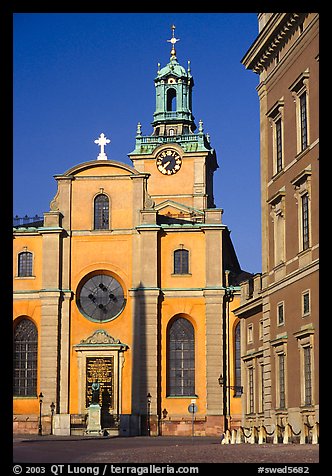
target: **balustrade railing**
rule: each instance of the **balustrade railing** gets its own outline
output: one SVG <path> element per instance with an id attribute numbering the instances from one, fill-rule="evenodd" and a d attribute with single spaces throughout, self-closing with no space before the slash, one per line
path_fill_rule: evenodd
<path id="1" fill-rule="evenodd" d="M 17 214 L 13 219 L 13 226 L 16 227 L 38 226 L 42 226 L 43 224 L 43 220 L 44 220 L 43 216 L 39 216 L 38 214 L 34 215 L 36 216 L 30 217 L 27 215 L 23 216 L 25 217 L 19 217 Z"/>

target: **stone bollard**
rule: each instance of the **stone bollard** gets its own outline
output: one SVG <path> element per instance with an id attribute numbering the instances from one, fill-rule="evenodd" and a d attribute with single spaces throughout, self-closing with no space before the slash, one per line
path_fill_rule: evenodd
<path id="1" fill-rule="evenodd" d="M 238 444 L 245 443 L 245 440 L 244 431 L 242 427 L 241 427 L 237 430 L 236 443 Z"/>
<path id="2" fill-rule="evenodd" d="M 266 443 L 266 430 L 264 426 L 262 424 L 259 429 L 258 440 L 258 444 L 262 444 Z"/>
<path id="3" fill-rule="evenodd" d="M 283 440 L 283 444 L 286 444 L 291 443 L 292 430 L 290 425 L 291 424 L 287 423 L 284 430 Z"/>
<path id="4" fill-rule="evenodd" d="M 300 437 L 300 444 L 306 444 L 308 441 L 309 432 L 308 425 L 306 423 L 302 422 L 302 425 Z"/>
<path id="5" fill-rule="evenodd" d="M 224 434 L 224 438 L 221 443 L 224 444 L 230 444 L 231 437 L 230 432 L 229 430 L 226 430 Z"/>
<path id="6" fill-rule="evenodd" d="M 251 430 L 251 435 L 249 439 L 249 443 L 251 444 L 255 444 L 258 440 L 258 434 L 257 427 L 253 426 Z"/>
<path id="7" fill-rule="evenodd" d="M 318 444 L 319 434 L 319 423 L 315 421 L 312 434 L 312 444 Z"/>
<path id="8" fill-rule="evenodd" d="M 280 439 L 282 435 L 281 434 L 281 429 L 279 425 L 277 424 L 276 423 L 273 437 L 273 444 L 278 444 L 279 442 L 279 437 Z"/>

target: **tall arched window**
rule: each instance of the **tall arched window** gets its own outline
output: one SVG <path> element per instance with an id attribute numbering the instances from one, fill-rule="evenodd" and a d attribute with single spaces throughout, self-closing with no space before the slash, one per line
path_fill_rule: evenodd
<path id="1" fill-rule="evenodd" d="M 19 277 L 23 277 L 32 276 L 32 272 L 33 256 L 31 252 L 24 251 L 24 252 L 19 253 L 18 258 L 18 275 Z"/>
<path id="2" fill-rule="evenodd" d="M 174 251 L 174 274 L 188 274 L 189 272 L 189 251 L 185 249 L 179 249 Z"/>
<path id="3" fill-rule="evenodd" d="M 37 396 L 37 356 L 38 338 L 37 329 L 34 323 L 30 319 L 24 318 L 16 326 L 14 330 L 14 392 L 14 396 Z"/>
<path id="4" fill-rule="evenodd" d="M 235 373 L 234 377 L 235 385 L 235 391 L 234 396 L 241 396 L 241 390 L 240 392 L 241 382 L 241 350 L 240 327 L 240 322 L 236 325 L 234 335 L 234 369 Z"/>
<path id="5" fill-rule="evenodd" d="M 194 337 L 194 329 L 191 323 L 187 319 L 179 317 L 173 322 L 169 328 L 168 333 L 168 380 L 167 378 L 168 387 L 167 391 L 168 395 L 179 396 L 188 396 L 195 395 L 195 360 Z"/>
<path id="6" fill-rule="evenodd" d="M 109 200 L 106 194 L 100 194 L 95 197 L 94 204 L 94 229 L 98 230 L 99 229 L 109 229 Z"/>
<path id="7" fill-rule="evenodd" d="M 175 112 L 176 110 L 176 90 L 173 88 L 169 88 L 167 91 L 167 111 L 171 112 L 171 111 Z"/>

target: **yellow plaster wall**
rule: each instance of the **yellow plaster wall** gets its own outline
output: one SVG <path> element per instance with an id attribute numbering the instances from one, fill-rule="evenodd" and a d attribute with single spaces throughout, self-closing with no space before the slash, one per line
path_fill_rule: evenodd
<path id="1" fill-rule="evenodd" d="M 175 232 L 171 232 L 160 238 L 160 253 L 162 261 L 161 270 L 162 270 L 161 279 L 161 288 L 190 288 L 205 287 L 205 281 L 205 235 L 201 232 L 185 232 L 181 230 L 179 233 Z M 189 275 L 178 275 L 174 274 L 174 263 L 173 254 L 176 249 L 181 249 L 182 244 L 183 248 L 189 251 Z"/>
<path id="2" fill-rule="evenodd" d="M 157 170 L 155 159 L 144 159 L 144 171 L 151 174 L 148 187 L 150 195 L 173 195 L 175 198 L 177 195 L 188 194 L 193 194 L 194 172 L 194 158 L 187 157 L 182 161 L 182 165 L 179 171 L 175 174 L 169 176 L 161 173 Z M 188 206 L 192 205 L 192 199 L 188 199 Z M 182 203 L 185 203 L 183 198 L 177 200 Z M 162 199 L 158 199 L 157 202 L 163 201 Z"/>
<path id="3" fill-rule="evenodd" d="M 110 201 L 109 205 L 110 211 L 110 228 L 117 229 L 131 228 L 133 219 L 132 187 L 133 185 L 132 180 L 126 178 L 117 180 L 109 180 L 101 178 L 100 180 L 74 180 L 72 186 L 72 230 L 93 230 L 94 226 L 93 219 L 93 213 L 94 199 L 98 194 L 103 193 L 107 195 Z"/>

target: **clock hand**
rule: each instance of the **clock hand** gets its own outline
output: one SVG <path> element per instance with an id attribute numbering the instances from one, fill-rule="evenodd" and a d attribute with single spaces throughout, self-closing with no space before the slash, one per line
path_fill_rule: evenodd
<path id="1" fill-rule="evenodd" d="M 168 165 L 169 165 L 171 161 L 168 161 L 168 162 L 164 164 L 165 169 Z"/>

